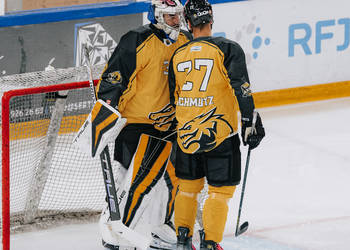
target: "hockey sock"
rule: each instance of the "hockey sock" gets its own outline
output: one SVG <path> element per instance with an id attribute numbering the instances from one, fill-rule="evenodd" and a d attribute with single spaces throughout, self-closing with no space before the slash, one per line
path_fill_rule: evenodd
<path id="1" fill-rule="evenodd" d="M 176 231 L 180 227 L 187 227 L 190 231 L 188 236 L 191 237 L 193 234 L 193 230 L 197 209 L 197 196 L 200 191 L 204 185 L 204 178 L 197 180 L 187 180 L 179 179 L 179 191 L 176 197 L 175 202 L 175 217 L 174 222 L 175 220 Z"/>
<path id="2" fill-rule="evenodd" d="M 236 187 L 232 186 L 215 187 L 209 185 L 209 196 L 204 205 L 203 212 L 203 222 L 205 234 L 205 239 L 206 241 L 210 240 L 218 243 L 222 241 L 224 229 L 226 224 L 228 209 L 228 202 L 230 198 L 232 198 L 234 192 Z"/>

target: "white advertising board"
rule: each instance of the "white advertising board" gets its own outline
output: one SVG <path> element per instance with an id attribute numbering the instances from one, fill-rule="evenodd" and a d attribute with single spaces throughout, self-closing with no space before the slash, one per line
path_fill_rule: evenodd
<path id="1" fill-rule="evenodd" d="M 237 42 L 242 46 L 246 53 L 248 69 L 253 90 L 257 92 L 326 83 L 350 80 L 350 0 L 293 0 L 289 1 L 273 0 L 253 0 L 220 4 L 213 4 L 214 16 L 214 22 L 213 29 L 214 35 L 222 35 Z"/>
<path id="2" fill-rule="evenodd" d="M 0 0 L 0 16 L 4 15 L 5 13 L 5 0 Z"/>

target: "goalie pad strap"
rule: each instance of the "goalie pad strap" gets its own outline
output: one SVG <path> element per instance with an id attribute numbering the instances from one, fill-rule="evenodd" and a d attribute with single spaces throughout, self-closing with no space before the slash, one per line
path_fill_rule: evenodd
<path id="1" fill-rule="evenodd" d="M 178 185 L 179 183 L 178 179 L 175 175 L 175 169 L 171 161 L 172 160 L 168 161 L 168 165 L 165 172 L 164 177 L 166 184 L 168 188 L 169 196 L 167 203 L 167 208 L 165 218 L 165 222 L 170 221 L 174 211 L 174 203 L 176 194 L 178 189 Z"/>

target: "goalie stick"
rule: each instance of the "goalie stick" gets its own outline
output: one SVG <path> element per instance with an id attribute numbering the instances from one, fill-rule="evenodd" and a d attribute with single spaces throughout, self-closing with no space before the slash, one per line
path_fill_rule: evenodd
<path id="1" fill-rule="evenodd" d="M 246 221 L 241 225 L 239 227 L 242 207 L 245 190 L 246 183 L 250 157 L 251 150 L 249 145 L 246 162 L 245 169 L 244 177 L 242 187 L 240 201 L 236 227 L 235 234 L 236 237 L 242 234 L 247 231 L 249 225 L 248 221 Z M 257 113 L 255 110 L 253 114 L 252 127 L 251 134 L 252 134 L 255 128 L 255 125 L 257 117 Z"/>
<path id="2" fill-rule="evenodd" d="M 140 234 L 126 226 L 122 223 L 117 198 L 117 194 L 114 179 L 108 145 L 103 149 L 100 155 L 101 164 L 103 175 L 106 192 L 111 220 L 110 229 L 114 234 L 123 238 L 130 242 L 130 243 L 143 250 L 145 250 L 149 247 L 150 243 L 150 239 Z M 89 50 L 86 44 L 83 47 L 86 62 L 91 93 L 94 103 L 97 99 L 94 86 L 90 59 L 89 54 Z"/>

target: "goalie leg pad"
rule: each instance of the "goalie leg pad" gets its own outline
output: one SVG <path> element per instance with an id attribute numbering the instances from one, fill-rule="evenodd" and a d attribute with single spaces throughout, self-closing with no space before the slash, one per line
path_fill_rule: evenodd
<path id="1" fill-rule="evenodd" d="M 165 136 L 162 132 L 155 129 L 153 125 L 149 124 L 138 124 L 132 123 L 126 125 L 122 130 L 118 136 L 115 142 L 114 155 L 114 159 L 122 164 L 126 168 L 128 168 L 137 149 L 141 135 L 145 134 L 156 137 L 161 138 Z"/>
<path id="2" fill-rule="evenodd" d="M 157 242 L 157 240 L 162 243 L 167 243 L 165 244 L 170 245 L 170 250 L 172 245 L 173 248 L 177 241 L 176 233 L 175 229 L 171 223 L 164 223 L 153 228 L 151 233 L 154 240 Z"/>
<path id="3" fill-rule="evenodd" d="M 135 154 L 131 163 L 132 171 L 128 171 L 129 175 L 128 182 L 132 184 L 125 183 L 130 186 L 123 189 L 128 191 L 127 199 L 125 199 L 121 202 L 126 202 L 120 207 L 124 207 L 123 218 L 123 223 L 129 227 L 134 228 L 143 212 L 150 200 L 149 193 L 163 175 L 164 175 L 165 169 L 168 163 L 172 145 L 170 142 L 153 137 L 148 135 L 142 134 Z"/>
<path id="4" fill-rule="evenodd" d="M 102 245 L 108 249 L 113 249 L 112 246 L 116 249 L 129 249 L 127 250 L 135 249 L 135 247 L 131 245 L 128 241 L 123 238 L 119 236 L 117 236 L 112 232 L 110 226 L 109 228 L 108 223 L 110 216 L 108 206 L 106 206 L 102 212 L 101 216 L 100 217 L 98 225 L 99 225 L 99 230 L 102 237 Z"/>
<path id="5" fill-rule="evenodd" d="M 151 241 L 150 237 L 141 234 L 125 226 L 120 220 L 116 220 L 112 221 L 109 218 L 109 213 L 108 208 L 103 211 L 100 219 L 99 224 L 100 231 L 102 235 L 102 240 L 109 245 L 122 247 L 122 249 L 132 249 L 137 247 L 138 249 L 145 250 L 150 246 Z"/>

